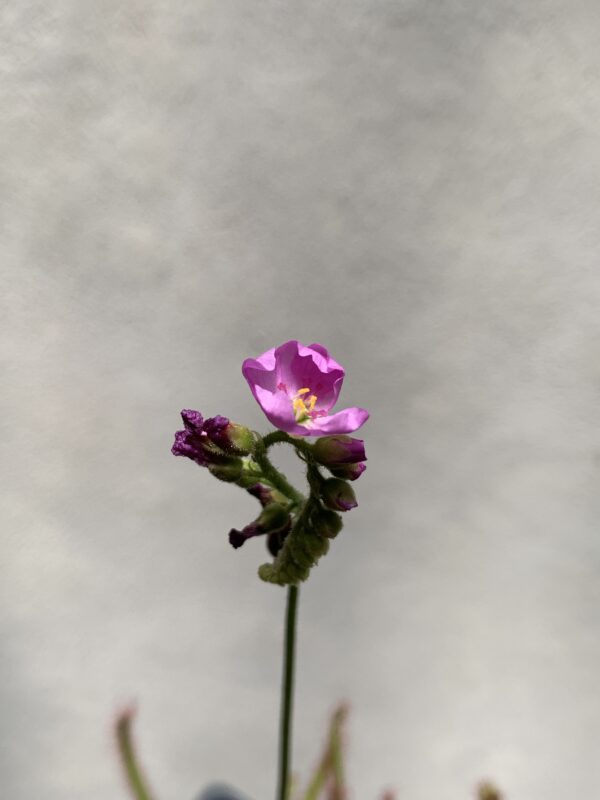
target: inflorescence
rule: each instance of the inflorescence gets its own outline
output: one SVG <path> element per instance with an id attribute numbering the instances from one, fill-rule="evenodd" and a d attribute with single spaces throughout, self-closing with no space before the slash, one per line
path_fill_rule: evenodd
<path id="1" fill-rule="evenodd" d="M 324 346 L 315 344 L 306 347 L 294 340 L 268 351 L 258 358 L 245 360 L 242 370 L 255 397 L 268 418 L 279 429 L 263 436 L 222 416 L 205 419 L 199 411 L 185 410 L 181 412 L 184 428 L 176 433 L 171 453 L 189 458 L 219 479 L 243 488 L 258 500 L 261 508 L 258 517 L 241 530 L 231 529 L 228 542 L 236 549 L 252 538 L 265 534 L 268 549 L 274 560 L 259 567 L 259 575 L 264 581 L 281 585 L 297 584 L 307 579 L 311 569 L 328 550 L 330 540 L 337 536 L 344 524 L 339 512 L 347 512 L 358 505 L 350 482 L 359 478 L 366 468 L 364 442 L 346 435 L 362 425 L 368 417 L 367 410 L 353 407 L 333 414 L 328 413 L 339 395 L 344 375 L 344 369 L 331 358 Z M 307 496 L 295 489 L 281 472 L 274 467 L 268 456 L 269 447 L 281 443 L 290 444 L 305 465 L 309 491 Z M 305 437 L 318 437 L 315 443 L 309 443 Z"/>

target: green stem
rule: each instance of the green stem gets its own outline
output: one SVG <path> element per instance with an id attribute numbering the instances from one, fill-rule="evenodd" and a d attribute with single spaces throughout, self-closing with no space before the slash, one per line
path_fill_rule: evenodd
<path id="1" fill-rule="evenodd" d="M 299 588 L 295 585 L 290 585 L 288 589 L 285 630 L 283 674 L 280 725 L 279 744 L 279 772 L 278 779 L 277 800 L 288 800 L 290 785 L 290 757 L 292 726 L 293 696 L 295 649 L 297 610 Z"/>
<path id="2" fill-rule="evenodd" d="M 284 431 L 277 430 L 269 433 L 262 437 L 262 441 L 266 449 L 277 443 L 293 443 L 294 440 Z"/>
<path id="3" fill-rule="evenodd" d="M 148 787 L 137 760 L 131 732 L 132 721 L 134 712 L 130 710 L 126 710 L 119 717 L 116 724 L 116 734 L 118 749 L 127 780 L 133 796 L 137 800 L 153 800 L 153 796 Z"/>
<path id="4" fill-rule="evenodd" d="M 289 444 L 295 448 L 298 453 L 310 458 L 312 453 L 312 446 L 302 438 L 297 436 L 292 436 L 282 431 L 273 431 L 263 437 L 262 441 L 266 449 L 269 449 L 273 444 L 285 443 Z"/>
<path id="5" fill-rule="evenodd" d="M 289 482 L 285 476 L 274 467 L 267 456 L 264 440 L 257 441 L 253 455 L 254 459 L 260 468 L 264 478 L 270 482 L 272 486 L 294 502 L 294 504 L 299 505 L 304 501 L 304 496 L 295 489 Z"/>

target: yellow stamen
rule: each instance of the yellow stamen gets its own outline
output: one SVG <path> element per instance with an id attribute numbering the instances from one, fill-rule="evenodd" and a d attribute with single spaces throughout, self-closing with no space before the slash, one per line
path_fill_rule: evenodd
<path id="1" fill-rule="evenodd" d="M 292 402 L 295 416 L 297 423 L 305 423 L 311 416 L 314 410 L 317 400 L 317 396 L 312 394 L 305 400 L 302 396 L 310 392 L 310 388 L 305 387 L 298 390 Z"/>

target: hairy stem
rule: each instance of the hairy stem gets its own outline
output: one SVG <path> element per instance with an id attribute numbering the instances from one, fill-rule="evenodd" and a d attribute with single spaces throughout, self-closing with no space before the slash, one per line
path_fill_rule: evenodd
<path id="1" fill-rule="evenodd" d="M 298 506 L 304 501 L 304 496 L 293 487 L 282 473 L 273 466 L 267 455 L 267 447 L 264 442 L 269 438 L 267 436 L 262 440 L 257 441 L 253 455 L 254 459 L 260 468 L 265 479 L 275 488 L 291 500 Z M 272 436 L 277 434 L 270 434 Z"/>
<path id="2" fill-rule="evenodd" d="M 310 444 L 300 437 L 296 436 L 292 436 L 282 431 L 273 431 L 263 437 L 263 443 L 266 449 L 269 449 L 273 444 L 286 443 L 291 445 L 299 452 L 305 455 L 310 455 L 312 448 Z"/>

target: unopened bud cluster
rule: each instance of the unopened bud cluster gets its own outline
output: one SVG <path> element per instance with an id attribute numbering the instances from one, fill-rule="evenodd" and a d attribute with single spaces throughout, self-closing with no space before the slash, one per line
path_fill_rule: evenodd
<path id="1" fill-rule="evenodd" d="M 330 540 L 336 537 L 344 525 L 339 513 L 358 506 L 354 490 L 348 481 L 354 481 L 364 472 L 366 456 L 363 441 L 344 435 L 322 436 L 313 445 L 280 431 L 263 437 L 221 415 L 204 420 L 198 411 L 184 410 L 181 414 L 185 429 L 176 433 L 172 451 L 174 455 L 187 457 L 207 469 L 217 479 L 240 486 L 259 501 L 261 509 L 256 518 L 240 530 L 233 528 L 229 534 L 229 542 L 236 550 L 249 539 L 263 534 L 273 561 L 260 567 L 259 575 L 265 581 L 282 585 L 293 584 L 306 580 L 311 569 L 328 550 Z M 268 446 L 282 442 L 292 445 L 306 465 L 310 492 L 307 498 L 290 485 L 285 477 L 272 465 L 267 456 Z M 330 472 L 330 477 L 322 474 L 323 467 Z"/>

